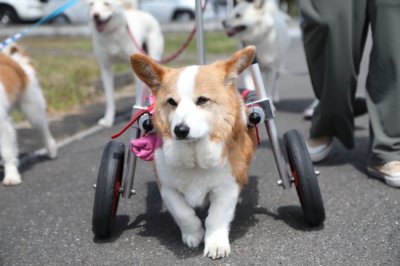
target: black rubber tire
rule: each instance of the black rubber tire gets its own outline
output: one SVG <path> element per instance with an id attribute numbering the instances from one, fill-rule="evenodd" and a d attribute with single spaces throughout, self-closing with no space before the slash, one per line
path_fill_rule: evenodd
<path id="1" fill-rule="evenodd" d="M 59 25 L 67 25 L 71 24 L 71 20 L 69 19 L 67 15 L 63 14 L 61 14 L 56 17 L 50 20 L 51 25 L 52 24 Z"/>
<path id="2" fill-rule="evenodd" d="M 92 222 L 92 230 L 96 237 L 101 238 L 106 238 L 110 236 L 117 211 L 120 194 L 119 190 L 122 182 L 123 169 L 125 152 L 125 146 L 123 143 L 111 140 L 107 144 L 104 149 L 99 170 L 95 191 Z"/>
<path id="3" fill-rule="evenodd" d="M 13 8 L 9 6 L 5 5 L 0 5 L 0 28 L 12 24 L 19 22 L 19 19 L 17 14 Z"/>
<path id="4" fill-rule="evenodd" d="M 172 19 L 173 21 L 184 22 L 191 21 L 195 19 L 195 14 L 189 10 L 176 10 L 173 15 Z"/>
<path id="5" fill-rule="evenodd" d="M 319 226 L 325 221 L 325 211 L 323 201 L 321 194 L 314 167 L 312 162 L 302 135 L 296 130 L 290 130 L 283 135 L 283 136 L 292 173 L 297 192 L 301 203 L 306 223 L 311 226 Z"/>

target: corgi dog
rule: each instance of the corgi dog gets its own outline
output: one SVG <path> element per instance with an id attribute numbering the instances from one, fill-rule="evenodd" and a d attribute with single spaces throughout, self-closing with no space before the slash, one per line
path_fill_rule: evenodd
<path id="1" fill-rule="evenodd" d="M 115 114 L 114 89 L 114 77 L 112 69 L 112 65 L 116 63 L 127 63 L 129 56 L 133 53 L 141 53 L 144 47 L 149 56 L 156 60 L 160 60 L 164 49 L 164 40 L 159 22 L 149 13 L 137 9 L 127 8 L 123 0 L 87 0 L 89 7 L 89 14 L 90 18 L 89 22 L 91 31 L 94 53 L 100 68 L 102 84 L 105 92 L 106 104 L 104 117 L 97 122 L 104 127 L 110 127 L 114 124 Z M 139 80 L 135 78 L 135 85 L 139 87 Z M 133 36 L 135 41 L 131 37 Z"/>
<path id="2" fill-rule="evenodd" d="M 0 54 L 0 153 L 4 162 L 5 172 L 5 176 L 2 182 L 5 185 L 16 185 L 21 183 L 21 176 L 18 170 L 18 152 L 16 131 L 12 124 L 12 120 L 9 114 L 12 107 L 18 107 L 24 114 L 30 122 L 39 132 L 51 158 L 55 158 L 57 154 L 57 145 L 49 129 L 46 117 L 46 104 L 34 69 L 30 59 L 21 48 L 16 45 L 12 45 L 5 48 Z"/>
<path id="3" fill-rule="evenodd" d="M 247 45 L 252 45 L 256 46 L 257 52 L 257 57 L 266 91 L 267 95 L 275 102 L 279 102 L 278 82 L 279 76 L 283 69 L 284 60 L 290 46 L 291 41 L 287 21 L 290 19 L 288 15 L 281 11 L 277 5 L 276 0 L 256 0 L 252 1 L 236 0 L 237 4 L 227 19 L 222 22 L 227 35 L 230 37 L 234 36 Z M 253 88 L 252 78 L 250 74 L 247 70 L 243 77 L 246 88 Z"/>
<path id="4" fill-rule="evenodd" d="M 247 172 L 256 144 L 254 128 L 247 126 L 246 107 L 236 87 L 238 75 L 251 64 L 255 55 L 255 46 L 249 46 L 237 52 L 229 60 L 220 60 L 208 65 L 200 66 L 196 65 L 180 68 L 171 68 L 160 65 L 145 55 L 135 54 L 130 57 L 132 67 L 137 76 L 149 87 L 155 99 L 153 122 L 163 141 L 162 146 L 155 151 L 155 166 L 161 195 L 165 205 L 180 228 L 183 242 L 190 247 L 197 247 L 204 241 L 204 255 L 214 259 L 226 257 L 230 254 L 229 230 L 241 188 L 246 184 L 248 176 Z M 209 204 L 208 215 L 205 221 L 205 230 L 195 212 L 196 207 L 204 207 Z"/>

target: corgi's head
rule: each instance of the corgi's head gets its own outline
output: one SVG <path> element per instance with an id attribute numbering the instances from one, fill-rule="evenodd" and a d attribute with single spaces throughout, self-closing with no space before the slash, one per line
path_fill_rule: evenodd
<path id="1" fill-rule="evenodd" d="M 139 54 L 132 55 L 130 59 L 133 70 L 143 82 L 149 86 L 156 99 L 154 122 L 160 134 L 165 138 L 180 140 L 194 141 L 207 137 L 215 141 L 229 137 L 236 122 L 246 123 L 242 120 L 243 104 L 236 89 L 236 81 L 240 73 L 251 64 L 255 54 L 255 46 L 248 46 L 234 54 L 230 59 L 218 61 L 204 66 L 190 66 L 182 68 L 171 68 L 160 65 L 147 56 Z"/>
<path id="2" fill-rule="evenodd" d="M 110 23 L 111 19 L 115 16 L 120 18 L 123 11 L 123 0 L 87 0 L 89 7 L 89 15 L 95 27 L 98 32 L 103 32 L 107 28 Z"/>

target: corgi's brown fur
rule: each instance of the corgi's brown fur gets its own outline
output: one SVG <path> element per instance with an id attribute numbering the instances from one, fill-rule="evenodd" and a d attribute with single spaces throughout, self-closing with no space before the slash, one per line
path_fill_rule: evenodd
<path id="1" fill-rule="evenodd" d="M 204 255 L 214 259 L 229 256 L 230 248 L 228 236 L 229 224 L 233 218 L 235 208 L 240 190 L 247 181 L 247 172 L 255 147 L 255 130 L 247 126 L 247 117 L 244 103 L 236 88 L 236 81 L 240 73 L 251 64 L 255 54 L 255 47 L 249 46 L 237 52 L 229 60 L 221 60 L 206 66 L 190 66 L 182 68 L 171 68 L 160 65 L 145 55 L 135 54 L 131 56 L 131 64 L 134 71 L 142 81 L 149 86 L 155 98 L 155 112 L 153 119 L 156 129 L 163 139 L 163 146 L 156 150 L 155 159 L 157 173 L 159 178 L 161 195 L 167 207 L 181 228 L 183 241 L 190 247 L 197 247 L 204 239 L 205 243 Z M 210 200 L 209 214 L 206 220 L 206 233 L 192 208 L 201 205 Z"/>
<path id="2" fill-rule="evenodd" d="M 28 78 L 26 74 L 22 68 L 13 60 L 8 56 L 4 54 L 0 53 L 0 79 L 5 89 L 7 96 L 11 102 L 15 102 L 17 98 L 26 88 L 28 82 Z"/>

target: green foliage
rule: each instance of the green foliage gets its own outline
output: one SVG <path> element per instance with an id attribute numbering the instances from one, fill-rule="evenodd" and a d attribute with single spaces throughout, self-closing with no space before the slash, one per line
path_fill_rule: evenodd
<path id="1" fill-rule="evenodd" d="M 92 51 L 92 44 L 90 38 L 74 38 L 59 37 L 55 38 L 43 37 L 36 37 L 32 38 L 27 38 L 21 43 L 31 57 L 37 70 L 41 85 L 50 111 L 57 112 L 63 112 L 91 101 L 95 97 L 101 93 L 95 90 L 94 85 L 95 81 L 99 79 L 100 74 L 98 65 Z M 207 58 L 213 58 L 231 53 L 237 49 L 237 40 L 226 37 L 223 32 L 205 32 L 205 48 Z M 165 33 L 165 50 L 164 55 L 167 56 L 175 52 L 187 38 L 188 33 Z M 171 66 L 181 66 L 197 63 L 197 54 L 196 39 L 194 38 L 187 49 L 181 56 L 169 64 Z M 124 72 L 131 71 L 129 63 L 112 66 L 114 72 Z"/>

